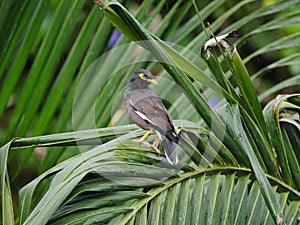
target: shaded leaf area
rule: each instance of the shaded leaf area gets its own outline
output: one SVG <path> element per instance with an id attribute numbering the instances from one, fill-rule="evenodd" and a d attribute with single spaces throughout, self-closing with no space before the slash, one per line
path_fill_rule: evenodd
<path id="1" fill-rule="evenodd" d="M 46 218 L 51 216 L 48 224 L 74 224 L 89 223 L 126 224 L 145 222 L 169 224 L 173 223 L 184 224 L 197 224 L 201 221 L 208 224 L 212 222 L 230 224 L 243 224 L 250 221 L 256 224 L 273 224 L 272 218 L 264 202 L 258 183 L 252 179 L 250 170 L 233 167 L 220 167 L 197 169 L 189 172 L 188 168 L 181 168 L 182 174 L 178 168 L 166 168 L 168 162 L 157 164 L 148 164 L 158 160 L 157 154 L 146 151 L 132 151 L 129 156 L 124 154 L 121 149 L 109 152 L 110 158 L 106 156 L 108 152 L 85 157 L 94 157 L 84 166 L 85 176 L 81 176 L 83 171 L 78 171 L 74 168 L 71 172 L 69 166 L 63 168 L 53 177 L 49 188 L 41 201 L 43 205 L 38 205 L 31 214 L 35 217 L 29 216 L 25 222 L 43 224 Z M 284 191 L 278 195 L 287 225 L 296 223 L 299 205 L 299 201 L 290 201 L 288 192 Z M 59 199 L 61 204 L 52 216 L 43 214 L 44 211 L 49 212 Z M 21 201 L 25 193 L 34 187 L 31 183 L 21 191 Z M 70 179 L 78 176 L 83 178 L 75 185 Z M 55 189 L 58 197 L 49 194 Z M 73 165 L 78 160 L 85 156 L 72 160 Z M 66 196 L 65 188 L 72 190 Z M 72 174 L 71 177 L 62 175 L 66 173 Z M 116 157 L 124 160 L 116 161 Z M 141 163 L 143 160 L 147 165 Z M 26 198 L 24 204 L 28 203 Z"/>
<path id="2" fill-rule="evenodd" d="M 237 176 L 229 169 L 221 170 L 228 175 L 223 177 L 217 170 L 205 173 L 198 171 L 191 174 L 186 174 L 182 177 L 172 179 L 157 187 L 143 192 L 139 189 L 128 191 L 126 185 L 129 181 L 126 177 L 119 180 L 115 180 L 111 183 L 105 184 L 101 183 L 101 178 L 83 182 L 78 185 L 86 187 L 80 190 L 81 194 L 75 197 L 61 207 L 53 217 L 50 224 L 68 224 L 73 222 L 80 223 L 87 222 L 85 223 L 98 222 L 112 224 L 125 224 L 145 222 L 149 223 L 176 224 L 198 224 L 202 222 L 209 224 L 213 222 L 220 224 L 244 224 L 250 222 L 257 224 L 273 224 L 273 221 L 264 202 L 258 185 L 247 176 L 242 174 L 248 171 L 240 171 L 241 175 Z M 300 203 L 286 204 L 288 194 L 282 193 L 279 197 L 284 208 L 285 216 L 287 224 L 292 224 L 296 222 L 297 208 Z M 141 187 L 145 186 L 150 182 L 146 179 L 136 180 L 131 178 L 136 184 L 142 183 Z M 93 184 L 100 183 L 102 187 L 108 186 L 108 190 L 97 190 Z M 76 214 L 77 210 L 85 210 L 80 218 Z M 110 195 L 113 188 L 118 195 Z M 80 201 L 80 198 L 85 198 L 84 202 Z M 209 174 L 208 178 L 204 175 Z M 65 216 L 60 219 L 59 216 Z"/>
<path id="3" fill-rule="evenodd" d="M 239 224 L 248 221 L 270 224 L 274 223 L 263 198 L 263 195 L 253 172 L 249 169 L 230 165 L 226 157 L 220 158 L 216 153 L 214 138 L 205 138 L 206 130 L 201 131 L 191 126 L 184 127 L 182 150 L 176 149 L 180 157 L 180 163 L 175 166 L 169 165 L 164 155 L 149 151 L 146 147 L 131 140 L 127 140 L 133 135 L 128 136 L 128 131 L 123 133 L 126 129 L 122 126 L 113 128 L 103 128 L 96 131 L 82 131 L 82 136 L 87 140 L 91 140 L 96 137 L 86 135 L 97 133 L 104 137 L 109 136 L 113 129 L 121 131 L 118 137 L 71 159 L 67 160 L 47 171 L 24 187 L 20 192 L 19 200 L 20 224 L 77 224 L 88 223 L 129 224 L 134 221 L 138 223 L 143 221 L 154 222 L 188 224 L 199 221 L 207 223 L 213 221 L 228 224 Z M 273 177 L 268 177 L 274 189 L 287 224 L 292 224 L 297 221 L 300 193 L 284 183 Z M 14 140 L 18 145 L 29 146 L 36 146 L 36 138 Z M 80 132 L 64 134 L 64 143 L 73 143 L 75 134 L 79 138 Z M 58 135 L 39 137 L 40 140 L 58 140 Z M 142 135 L 141 130 L 135 128 L 136 135 Z M 189 160 L 184 153 L 193 153 Z M 231 154 L 224 148 L 221 154 Z M 1 153 L 10 151 L 2 148 Z M 231 159 L 235 160 L 233 156 L 229 155 Z M 67 141 L 66 136 L 71 137 Z"/>

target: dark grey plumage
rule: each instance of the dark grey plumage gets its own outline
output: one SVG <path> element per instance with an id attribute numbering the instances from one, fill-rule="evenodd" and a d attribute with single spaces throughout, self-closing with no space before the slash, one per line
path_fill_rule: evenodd
<path id="1" fill-rule="evenodd" d="M 176 164 L 178 160 L 174 147 L 178 144 L 179 138 L 176 132 L 172 121 L 170 117 L 168 112 L 155 92 L 147 86 L 151 83 L 156 83 L 153 75 L 149 71 L 141 69 L 137 69 L 134 73 L 129 79 L 127 83 L 124 96 L 124 100 L 127 112 L 131 118 L 137 125 L 143 129 L 148 130 L 155 130 L 160 139 L 163 143 L 165 152 L 168 160 L 171 164 Z"/>

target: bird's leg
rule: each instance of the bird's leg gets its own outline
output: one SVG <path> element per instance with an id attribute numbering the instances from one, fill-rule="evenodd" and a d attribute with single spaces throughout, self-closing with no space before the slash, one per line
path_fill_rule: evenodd
<path id="1" fill-rule="evenodd" d="M 152 148 L 159 154 L 160 154 L 160 150 L 158 149 L 158 145 L 160 140 L 161 139 L 157 136 L 155 140 L 152 144 Z"/>
<path id="2" fill-rule="evenodd" d="M 160 154 L 160 150 L 158 148 L 159 137 L 157 137 L 155 141 L 154 140 L 153 144 L 149 144 L 151 143 L 145 141 L 145 139 L 153 132 L 151 130 L 147 131 L 139 140 L 137 140 L 138 143 L 142 143 L 146 145 L 146 146 L 155 150 L 155 153 L 156 151 L 159 155 Z"/>
<path id="3" fill-rule="evenodd" d="M 154 140 L 151 146 L 156 152 L 157 153 L 160 155 L 160 150 L 158 149 L 159 137 L 158 135 L 155 140 L 155 142 Z"/>
<path id="4" fill-rule="evenodd" d="M 157 136 L 154 142 L 151 144 L 147 142 L 144 142 L 145 145 L 151 148 L 157 153 L 160 155 L 160 150 L 158 148 L 159 140 L 160 140 L 158 136 Z"/>
<path id="5" fill-rule="evenodd" d="M 150 130 L 146 132 L 137 142 L 141 143 L 144 142 L 146 138 L 150 135 L 152 131 Z"/>

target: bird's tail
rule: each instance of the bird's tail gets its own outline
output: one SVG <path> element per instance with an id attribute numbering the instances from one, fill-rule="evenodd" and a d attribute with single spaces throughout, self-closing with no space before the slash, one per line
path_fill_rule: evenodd
<path id="1" fill-rule="evenodd" d="M 163 137 L 162 140 L 163 146 L 164 144 L 164 149 L 167 159 L 169 162 L 169 163 L 173 165 L 173 164 L 177 164 L 178 162 L 178 160 L 175 149 L 174 149 L 177 144 L 173 141 L 169 140 L 167 137 Z"/>

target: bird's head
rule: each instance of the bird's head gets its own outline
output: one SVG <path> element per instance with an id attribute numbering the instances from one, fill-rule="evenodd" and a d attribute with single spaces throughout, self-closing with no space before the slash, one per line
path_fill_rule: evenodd
<path id="1" fill-rule="evenodd" d="M 136 88 L 145 88 L 151 83 L 156 85 L 157 83 L 154 76 L 150 71 L 142 69 L 137 69 L 134 73 L 130 78 L 128 83 Z"/>

